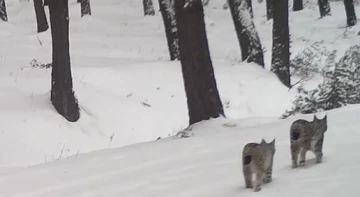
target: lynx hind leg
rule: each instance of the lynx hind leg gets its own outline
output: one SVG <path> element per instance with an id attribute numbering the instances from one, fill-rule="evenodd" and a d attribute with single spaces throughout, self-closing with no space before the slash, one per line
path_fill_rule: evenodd
<path id="1" fill-rule="evenodd" d="M 251 167 L 250 165 L 252 160 L 252 156 L 251 155 L 247 155 L 243 157 L 243 173 L 245 181 L 246 188 L 253 188 L 252 178 L 252 174 Z"/>
<path id="2" fill-rule="evenodd" d="M 298 166 L 298 160 L 300 149 L 300 148 L 296 142 L 292 141 L 291 142 L 291 154 L 292 164 L 292 168 L 297 168 Z"/>
<path id="3" fill-rule="evenodd" d="M 263 181 L 265 174 L 262 172 L 257 172 L 256 174 L 255 183 L 254 192 L 257 192 L 261 190 L 262 181 Z"/>
<path id="4" fill-rule="evenodd" d="M 314 151 L 316 158 L 316 163 L 322 163 L 323 151 L 322 153 L 323 142 L 323 138 L 322 138 L 318 140 L 315 145 Z"/>
<path id="5" fill-rule="evenodd" d="M 307 149 L 303 148 L 301 148 L 300 153 L 300 159 L 299 164 L 302 168 L 303 167 L 305 166 L 305 162 L 306 158 Z"/>
<path id="6" fill-rule="evenodd" d="M 270 183 L 272 180 L 272 169 L 267 169 L 266 174 L 263 179 L 263 182 L 266 183 Z"/>

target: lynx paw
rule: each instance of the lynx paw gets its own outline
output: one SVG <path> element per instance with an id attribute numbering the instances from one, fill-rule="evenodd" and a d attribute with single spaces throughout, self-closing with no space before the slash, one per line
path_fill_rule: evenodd
<path id="1" fill-rule="evenodd" d="M 293 163 L 292 166 L 293 170 L 294 169 L 298 167 L 297 163 Z"/>
<path id="2" fill-rule="evenodd" d="M 300 161 L 299 164 L 300 167 L 304 167 L 305 165 L 305 161 Z"/>
<path id="3" fill-rule="evenodd" d="M 261 186 L 256 186 L 254 190 L 254 192 L 259 192 L 261 190 Z"/>

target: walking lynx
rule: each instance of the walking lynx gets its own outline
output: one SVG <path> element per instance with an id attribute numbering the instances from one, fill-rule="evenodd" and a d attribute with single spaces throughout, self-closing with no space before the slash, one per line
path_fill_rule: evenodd
<path id="1" fill-rule="evenodd" d="M 260 191 L 262 183 L 268 183 L 272 181 L 272 173 L 273 159 L 275 152 L 275 138 L 272 142 L 268 143 L 263 139 L 260 144 L 256 143 L 249 143 L 244 146 L 242 158 L 243 160 L 243 172 L 245 180 L 246 188 L 254 188 L 254 192 Z M 255 181 L 253 181 L 253 174 L 255 174 Z"/>
<path id="2" fill-rule="evenodd" d="M 298 168 L 298 158 L 300 154 L 299 164 L 302 168 L 305 164 L 305 158 L 307 151 L 311 151 L 315 154 L 316 158 L 316 163 L 321 163 L 322 161 L 323 154 L 322 150 L 324 138 L 324 134 L 327 129 L 327 115 L 322 119 L 318 119 L 314 114 L 314 118 L 312 122 L 307 121 L 302 119 L 296 121 L 292 123 L 290 130 L 291 151 L 292 163 L 293 168 Z"/>

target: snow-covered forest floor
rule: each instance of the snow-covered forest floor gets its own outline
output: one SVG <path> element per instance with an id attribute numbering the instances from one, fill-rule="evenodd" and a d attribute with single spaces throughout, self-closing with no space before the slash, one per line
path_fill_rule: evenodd
<path id="1" fill-rule="evenodd" d="M 309 165 L 304 169 L 291 170 L 290 165 L 290 152 L 288 137 L 289 126 L 296 116 L 285 120 L 277 119 L 290 107 L 296 91 L 286 89 L 270 71 L 272 34 L 272 22 L 266 20 L 265 3 L 253 2 L 256 27 L 265 51 L 266 70 L 252 64 L 241 63 L 240 51 L 229 10 L 223 10 L 224 0 L 211 0 L 205 11 L 205 19 L 211 55 L 220 94 L 227 118 L 202 122 L 193 128 L 194 136 L 186 139 L 169 138 L 155 141 L 158 137 L 172 136 L 189 125 L 180 63 L 169 61 L 163 22 L 159 12 L 154 16 L 143 17 L 142 1 L 126 0 L 91 0 L 92 16 L 80 18 L 80 5 L 74 0 L 70 0 L 70 47 L 74 89 L 81 108 L 81 119 L 75 123 L 69 123 L 56 113 L 49 100 L 51 70 L 31 67 L 30 62 L 34 59 L 45 64 L 51 62 L 51 38 L 50 31 L 40 34 L 36 33 L 36 23 L 32 1 L 20 3 L 16 0 L 6 0 L 9 19 L 8 24 L 0 21 L 0 196 L 9 197 L 52 196 L 84 197 L 97 196 L 240 196 L 244 195 L 277 196 L 358 196 L 356 190 L 360 159 L 354 151 L 360 142 L 358 116 L 360 109 L 357 105 L 328 112 L 329 129 L 325 137 L 324 164 L 314 165 L 313 156 L 308 153 Z M 320 19 L 316 1 L 306 1 L 305 10 L 295 13 L 290 11 L 291 54 L 293 58 L 307 47 L 317 42 L 328 50 L 336 49 L 339 59 L 350 46 L 360 43 L 360 25 L 346 29 L 346 17 L 343 2 L 331 2 L 331 16 Z M 257 195 L 245 189 L 241 169 L 241 151 L 246 142 L 259 141 L 263 137 L 269 140 L 276 137 L 276 153 L 274 167 L 274 182 L 265 186 L 262 192 Z M 321 79 L 315 78 L 305 83 L 311 85 L 318 84 Z M 155 10 L 158 10 L 158 2 L 154 0 Z M 360 16 L 360 6 L 355 9 Z M 292 83 L 296 83 L 298 79 L 294 78 Z"/>

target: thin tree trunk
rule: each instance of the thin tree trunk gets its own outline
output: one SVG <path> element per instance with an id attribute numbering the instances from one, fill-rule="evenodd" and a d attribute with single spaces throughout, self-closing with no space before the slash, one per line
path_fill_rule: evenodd
<path id="1" fill-rule="evenodd" d="M 264 62 L 263 53 L 260 40 L 254 24 L 250 15 L 249 11 L 248 6 L 245 0 L 228 0 L 228 1 L 237 36 L 241 50 L 242 61 L 253 62 L 258 64 L 264 68 Z"/>
<path id="2" fill-rule="evenodd" d="M 164 24 L 167 41 L 169 51 L 171 60 L 180 59 L 179 48 L 178 29 L 177 31 L 176 20 L 175 15 L 174 0 L 159 0 L 159 5 L 163 20 Z"/>
<path id="3" fill-rule="evenodd" d="M 289 39 L 289 35 L 288 12 L 288 0 L 275 0 L 273 6 L 274 15 L 273 22 L 273 33 L 272 56 L 272 62 L 271 71 L 275 73 L 284 85 L 290 88 L 291 85 L 290 80 L 290 73 L 289 69 L 290 61 L 290 57 L 289 46 L 290 48 Z"/>
<path id="4" fill-rule="evenodd" d="M 225 114 L 218 91 L 208 45 L 205 26 L 204 13 L 201 0 L 194 0 L 190 2 L 186 2 L 186 0 L 175 0 L 175 7 L 178 31 L 179 37 L 180 57 L 187 101 L 189 116 L 189 124 L 191 125 L 200 121 L 218 117 Z"/>
<path id="5" fill-rule="evenodd" d="M 4 21 L 8 21 L 7 13 L 6 8 L 5 0 L 0 0 L 0 19 Z"/>
<path id="6" fill-rule="evenodd" d="M 49 27 L 43 4 L 43 0 L 33 0 L 37 23 L 37 31 L 38 33 L 46 31 Z"/>
<path id="7" fill-rule="evenodd" d="M 145 17 L 147 15 L 155 15 L 155 11 L 154 9 L 152 0 L 143 0 L 143 5 L 144 13 Z"/>
<path id="8" fill-rule="evenodd" d="M 52 41 L 53 46 L 52 47 L 52 71 L 51 75 L 52 79 L 51 90 L 51 100 L 54 107 L 57 111 L 60 114 L 66 119 L 71 122 L 76 122 L 80 117 L 79 108 L 77 100 L 74 95 L 70 62 L 69 45 L 69 25 L 68 4 L 68 0 L 46 0 L 49 5 L 51 27 Z"/>
<path id="9" fill-rule="evenodd" d="M 267 20 L 269 20 L 273 18 L 273 1 L 276 1 L 274 0 L 266 0 L 266 10 Z"/>
<path id="10" fill-rule="evenodd" d="M 249 13 L 250 13 L 251 18 L 253 18 L 254 17 L 253 12 L 252 4 L 252 0 L 246 0 Z"/>
<path id="11" fill-rule="evenodd" d="M 298 11 L 303 10 L 303 0 L 293 0 L 293 11 Z"/>
<path id="12" fill-rule="evenodd" d="M 349 26 L 353 26 L 357 23 L 357 19 L 354 7 L 354 3 L 353 0 L 344 0 L 345 9 L 347 18 L 347 25 Z"/>
<path id="13" fill-rule="evenodd" d="M 327 0 L 318 0 L 319 9 L 320 13 L 320 17 L 323 18 L 321 17 L 329 16 L 331 15 L 331 11 L 329 1 Z"/>
<path id="14" fill-rule="evenodd" d="M 91 15 L 91 13 L 90 0 L 81 0 L 81 17 L 85 16 L 86 15 Z"/>

